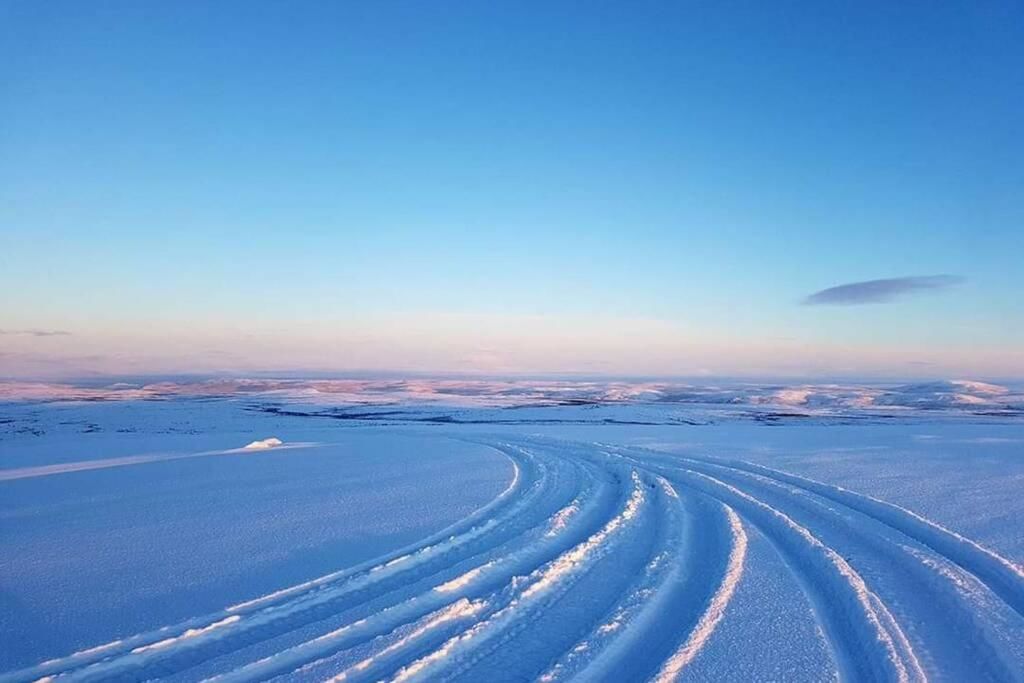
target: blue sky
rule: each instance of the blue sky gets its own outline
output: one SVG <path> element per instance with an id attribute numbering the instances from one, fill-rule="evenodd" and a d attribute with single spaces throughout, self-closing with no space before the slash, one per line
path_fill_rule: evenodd
<path id="1" fill-rule="evenodd" d="M 0 375 L 294 369 L 710 374 L 1024 376 L 1024 7 L 1011 2 L 913 3 L 306 3 L 6 2 L 0 8 L 0 281 Z M 804 305 L 808 295 L 849 282 L 951 275 L 948 286 L 914 289 L 857 305 Z"/>

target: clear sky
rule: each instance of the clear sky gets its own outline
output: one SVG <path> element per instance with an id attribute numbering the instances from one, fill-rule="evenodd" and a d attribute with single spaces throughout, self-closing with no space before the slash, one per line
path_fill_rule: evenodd
<path id="1" fill-rule="evenodd" d="M 1017 2 L 615 2 L 78 2 L 0 1 L 0 376 L 283 369 L 716 375 L 1024 376 L 1024 4 Z"/>

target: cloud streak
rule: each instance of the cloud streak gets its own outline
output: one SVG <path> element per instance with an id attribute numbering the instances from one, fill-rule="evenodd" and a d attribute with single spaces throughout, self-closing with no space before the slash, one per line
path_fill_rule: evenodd
<path id="1" fill-rule="evenodd" d="M 957 285 L 964 281 L 963 277 L 942 274 L 926 276 L 913 276 L 855 282 L 840 285 L 821 290 L 810 295 L 803 300 L 803 305 L 860 305 L 892 302 L 898 298 L 916 291 L 941 289 Z"/>
<path id="2" fill-rule="evenodd" d="M 23 336 L 42 337 L 65 336 L 70 336 L 71 333 L 63 330 L 31 329 L 12 330 L 8 329 L 0 329 L 0 335 Z"/>

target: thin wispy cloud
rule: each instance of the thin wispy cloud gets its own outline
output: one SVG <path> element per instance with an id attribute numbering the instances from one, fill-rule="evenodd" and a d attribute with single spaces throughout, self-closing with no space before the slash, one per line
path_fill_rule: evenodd
<path id="1" fill-rule="evenodd" d="M 958 276 L 942 274 L 943 275 L 913 276 L 855 282 L 832 287 L 813 293 L 803 300 L 804 305 L 859 305 L 891 302 L 905 295 L 920 291 L 948 288 L 962 283 L 965 279 Z"/>
<path id="2" fill-rule="evenodd" d="M 36 329 L 24 329 L 18 330 L 4 329 L 0 329 L 0 335 L 19 336 L 45 337 L 62 336 L 70 336 L 70 332 L 62 330 Z"/>

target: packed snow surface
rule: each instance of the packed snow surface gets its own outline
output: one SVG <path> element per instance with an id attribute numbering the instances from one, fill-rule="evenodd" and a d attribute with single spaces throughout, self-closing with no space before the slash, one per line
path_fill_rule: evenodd
<path id="1" fill-rule="evenodd" d="M 100 388 L 10 384 L 0 408 L 0 682 L 52 680 L 542 681 L 824 681 L 1024 680 L 1024 431 L 1019 388 L 968 381 L 889 386 L 777 385 L 688 388 L 650 383 L 402 382 L 324 383 L 262 381 Z"/>

